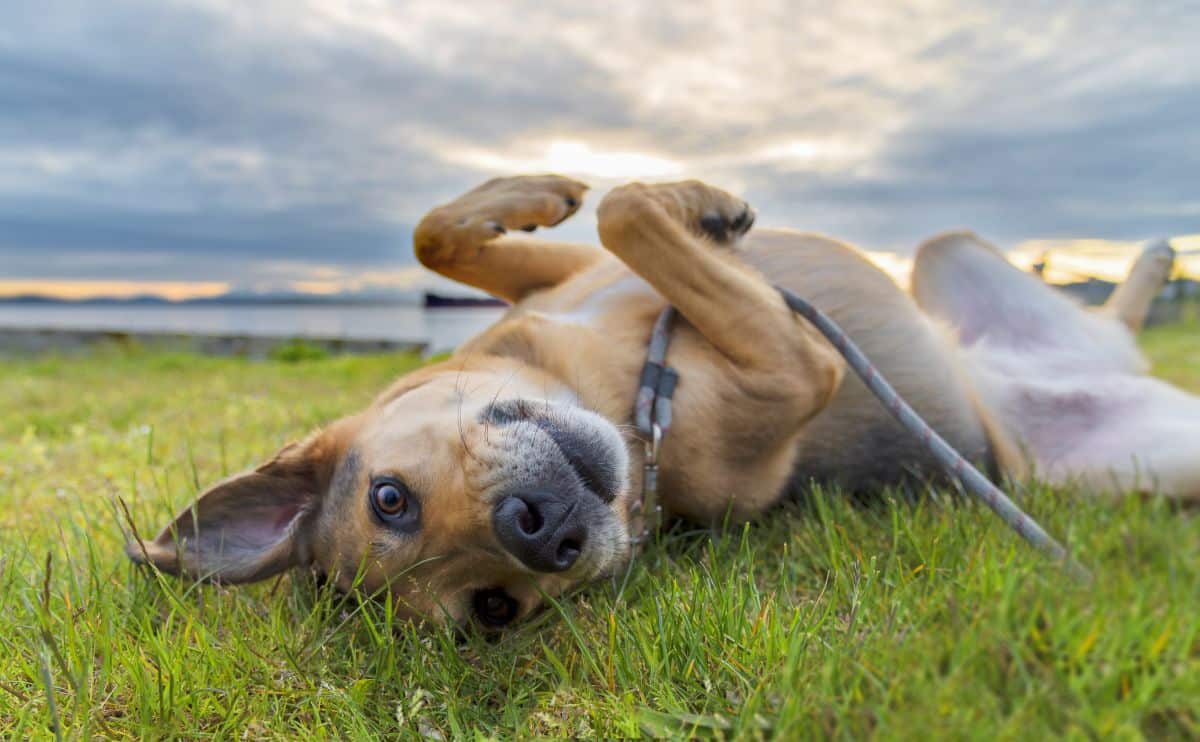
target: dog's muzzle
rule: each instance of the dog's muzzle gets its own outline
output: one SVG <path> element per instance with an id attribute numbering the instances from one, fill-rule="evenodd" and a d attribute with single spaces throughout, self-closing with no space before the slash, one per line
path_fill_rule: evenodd
<path id="1" fill-rule="evenodd" d="M 511 495 L 500 501 L 493 511 L 493 527 L 501 545 L 533 571 L 549 573 L 566 571 L 575 564 L 588 540 L 590 522 L 600 515 L 597 510 L 604 507 L 597 499 L 587 494 L 539 491 Z"/>
<path id="2" fill-rule="evenodd" d="M 484 422 L 502 429 L 520 443 L 512 455 L 522 459 L 515 462 L 492 510 L 492 524 L 496 537 L 504 549 L 530 570 L 543 573 L 565 572 L 575 566 L 595 538 L 605 542 L 604 524 L 612 520 L 611 506 L 624 486 L 626 460 L 620 436 L 603 420 L 582 410 L 516 400 L 491 404 L 481 415 Z"/>

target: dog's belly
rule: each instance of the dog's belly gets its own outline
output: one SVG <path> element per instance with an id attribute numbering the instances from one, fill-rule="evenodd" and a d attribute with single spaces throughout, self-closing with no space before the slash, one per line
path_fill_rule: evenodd
<path id="1" fill-rule="evenodd" d="M 1102 365 L 1113 356 L 1103 357 L 1097 348 L 1098 363 L 1051 346 L 1030 351 L 983 344 L 963 351 L 964 358 L 981 396 L 997 420 L 1029 456 L 1036 476 L 1054 484 L 1079 485 L 1091 492 L 1154 491 L 1191 498 L 1200 497 L 1200 471 L 1193 463 L 1196 458 L 1196 441 L 1200 439 L 1200 400 L 1159 380 L 1131 370 Z"/>

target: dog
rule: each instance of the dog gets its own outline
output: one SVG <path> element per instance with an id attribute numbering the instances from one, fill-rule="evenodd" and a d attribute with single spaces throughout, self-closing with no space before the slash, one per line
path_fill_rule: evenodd
<path id="1" fill-rule="evenodd" d="M 447 358 L 400 378 L 367 408 L 281 450 L 271 461 L 206 490 L 152 541 L 129 543 L 128 555 L 170 573 L 230 583 L 256 581 L 299 566 L 311 569 L 341 589 L 388 594 L 403 618 L 500 628 L 531 614 L 544 598 L 614 571 L 630 560 L 646 514 L 638 512 L 646 446 L 630 426 L 651 327 L 668 303 L 677 309 L 668 361 L 679 373 L 673 425 L 661 445 L 657 491 L 669 516 L 710 524 L 756 518 L 784 497 L 821 480 L 860 494 L 938 473 L 922 443 L 903 431 L 812 326 L 788 310 L 773 284 L 791 289 L 831 316 L 923 418 L 961 453 L 1004 478 L 1032 477 L 1097 493 L 1159 492 L 1183 500 L 1200 500 L 1200 400 L 1149 376 L 1132 338 L 1172 268 L 1170 248 L 1148 250 L 1104 307 L 1091 312 L 1009 264 L 998 251 L 968 232 L 940 235 L 919 247 L 908 293 L 854 248 L 823 236 L 752 228 L 755 213 L 743 200 L 698 181 L 626 185 L 609 192 L 597 208 L 600 248 L 539 240 L 521 233 L 556 226 L 580 209 L 587 186 L 564 176 L 495 178 L 427 214 L 413 233 L 416 256 L 425 267 L 511 303 L 505 316 Z"/>

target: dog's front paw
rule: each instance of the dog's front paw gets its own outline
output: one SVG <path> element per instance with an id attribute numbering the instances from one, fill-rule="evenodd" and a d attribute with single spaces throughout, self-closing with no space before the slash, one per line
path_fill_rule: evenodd
<path id="1" fill-rule="evenodd" d="M 749 231 L 754 222 L 755 212 L 745 201 L 724 191 L 697 180 L 689 180 L 675 183 L 651 184 L 632 183 L 613 190 L 606 197 L 598 209 L 598 218 L 603 223 L 605 219 L 627 217 L 648 206 L 659 208 L 690 231 L 721 244 L 732 243 Z"/>
<path id="2" fill-rule="evenodd" d="M 534 231 L 539 227 L 552 227 L 567 219 L 579 209 L 588 185 L 559 175 L 538 175 L 493 178 L 449 203 L 431 210 L 417 227 L 413 238 L 419 252 L 424 246 L 446 243 L 455 245 L 480 244 L 504 234 L 510 230 Z"/>

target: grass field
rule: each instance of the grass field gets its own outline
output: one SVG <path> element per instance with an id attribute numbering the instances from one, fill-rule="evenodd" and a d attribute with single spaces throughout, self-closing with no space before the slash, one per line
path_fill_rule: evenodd
<path id="1" fill-rule="evenodd" d="M 1195 514 L 1149 497 L 1100 502 L 1078 493 L 1025 489 L 1022 502 L 1097 574 L 1091 586 L 1073 586 L 981 508 L 931 496 L 919 504 L 856 508 L 829 492 L 758 525 L 716 534 L 682 529 L 663 536 L 625 575 L 566 599 L 531 623 L 498 639 L 391 627 L 383 609 L 322 593 L 299 579 L 245 588 L 198 586 L 133 570 L 122 554 L 125 502 L 140 529 L 157 528 L 202 486 L 269 456 L 281 443 L 366 402 L 394 376 L 417 362 L 410 357 L 312 358 L 254 362 L 111 348 L 84 356 L 0 361 L 0 735 L 6 738 L 167 737 L 416 737 L 606 736 L 708 734 L 744 737 L 962 737 L 1195 738 L 1200 734 L 1200 525 Z M 1158 374 L 1200 393 L 1200 322 L 1193 320 L 1142 337 Z"/>

